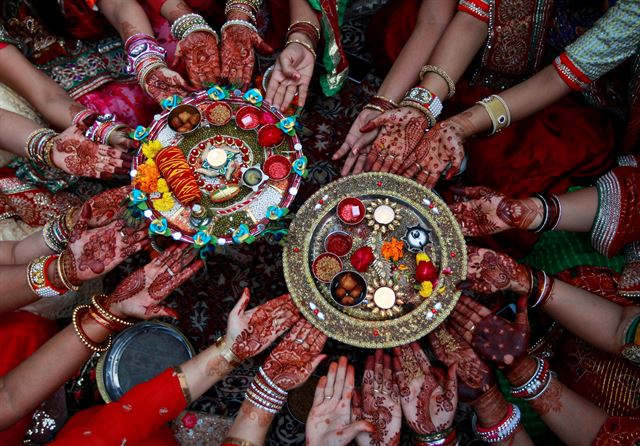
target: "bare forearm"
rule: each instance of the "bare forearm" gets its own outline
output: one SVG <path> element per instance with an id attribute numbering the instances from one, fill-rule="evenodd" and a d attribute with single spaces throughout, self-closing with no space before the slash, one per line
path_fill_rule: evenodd
<path id="1" fill-rule="evenodd" d="M 0 429 L 6 428 L 34 409 L 51 394 L 67 381 L 91 355 L 92 351 L 83 344 L 75 333 L 72 326 L 68 326 L 50 340 L 27 359 L 3 377 L 0 378 Z M 87 335 L 95 342 L 101 342 L 105 340 L 108 334 L 104 328 L 91 321 L 83 323 L 83 328 Z"/>
<path id="2" fill-rule="evenodd" d="M 98 3 L 100 10 L 107 19 L 118 32 L 123 40 L 125 40 L 135 34 L 139 34 L 154 35 L 149 21 L 144 11 L 137 1 L 133 0 L 100 0 Z"/>
<path id="3" fill-rule="evenodd" d="M 6 110 L 0 109 L 0 147 L 17 155 L 22 156 L 26 156 L 25 146 L 29 135 L 35 130 L 42 127 L 35 122 L 12 112 Z"/>
<path id="4" fill-rule="evenodd" d="M 316 26 L 321 27 L 316 14 L 309 4 L 307 0 L 289 0 L 290 16 L 290 22 L 293 23 L 297 21 L 307 21 L 312 23 Z"/>
<path id="5" fill-rule="evenodd" d="M 226 376 L 234 367 L 223 357 L 221 348 L 216 346 L 212 346 L 180 366 L 186 379 L 192 399 L 195 400 L 216 383 Z"/>
<path id="6" fill-rule="evenodd" d="M 590 187 L 558 196 L 562 210 L 555 230 L 577 232 L 588 232 L 590 231 L 598 209 L 598 195 L 595 187 Z M 533 230 L 540 227 L 543 217 L 543 204 L 539 197 L 526 198 L 522 200 L 525 208 L 538 210 L 537 215 L 525 229 Z"/>
<path id="7" fill-rule="evenodd" d="M 43 238 L 42 231 L 39 231 L 20 241 L 8 241 L 0 242 L 0 265 L 22 265 L 26 264 L 36 257 L 46 255 L 54 254 L 46 245 Z"/>
<path id="8" fill-rule="evenodd" d="M 264 444 L 265 439 L 272 421 L 273 421 L 274 415 L 258 408 L 245 399 L 236 418 L 227 435 L 230 437 L 241 439 L 249 442 L 257 446 Z"/>
<path id="9" fill-rule="evenodd" d="M 605 412 L 593 404 L 562 384 L 556 377 L 552 376 L 549 386 L 536 398 L 530 402 L 531 407 L 535 410 L 549 428 L 567 445 L 590 445 L 608 416 Z M 524 385 L 536 371 L 537 363 L 533 358 L 523 358 L 517 362 L 507 375 L 509 382 L 515 387 Z"/>
<path id="10" fill-rule="evenodd" d="M 432 56 L 429 60 L 429 64 L 437 66 L 444 70 L 455 82 L 459 81 L 465 71 L 487 38 L 488 27 L 486 23 L 462 12 L 457 12 L 435 48 Z M 438 74 L 428 72 L 420 84 L 434 93 L 440 98 L 445 98 L 448 92 L 448 85 Z"/>
<path id="11" fill-rule="evenodd" d="M 456 3 L 448 0 L 427 0 L 422 2 L 415 28 L 379 89 L 378 94 L 398 102 L 402 99 L 407 90 L 414 86 L 419 80 L 420 69 L 425 65 L 446 29 L 453 15 Z"/>
<path id="12" fill-rule="evenodd" d="M 477 416 L 479 424 L 484 427 L 494 426 L 500 423 L 506 416 L 509 409 L 509 404 L 496 386 L 476 400 L 472 404 Z M 505 441 L 496 443 L 499 445 L 528 446 L 533 444 L 525 429 L 520 425 L 517 429 L 514 435 Z"/>
<path id="13" fill-rule="evenodd" d="M 0 289 L 2 289 L 2 298 L 0 298 L 0 315 L 15 310 L 31 303 L 35 302 L 38 298 L 31 290 L 27 281 L 27 265 L 18 265 L 14 266 L 0 266 Z"/>
<path id="14" fill-rule="evenodd" d="M 550 296 L 543 308 L 545 312 L 574 334 L 597 348 L 613 354 L 619 354 L 623 345 L 624 331 L 630 320 L 636 315 L 640 314 L 640 307 L 633 306 L 629 307 L 623 307 L 582 289 L 568 284 L 556 279 Z"/>
<path id="15" fill-rule="evenodd" d="M 171 23 L 183 15 L 194 12 L 181 0 L 168 0 L 161 6 L 161 15 Z"/>

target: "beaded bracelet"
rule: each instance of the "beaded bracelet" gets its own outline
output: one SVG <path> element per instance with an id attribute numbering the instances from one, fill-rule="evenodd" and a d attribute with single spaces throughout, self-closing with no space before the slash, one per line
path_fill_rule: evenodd
<path id="1" fill-rule="evenodd" d="M 59 135 L 54 131 L 47 128 L 42 128 L 36 130 L 29 135 L 26 142 L 25 151 L 29 160 L 34 163 L 51 167 L 56 167 L 53 163 L 51 156 L 51 152 L 53 148 L 53 138 Z"/>
<path id="2" fill-rule="evenodd" d="M 260 0 L 228 0 L 227 5 L 234 4 L 243 4 L 248 6 L 252 8 L 256 11 L 261 8 L 262 1 Z"/>
<path id="3" fill-rule="evenodd" d="M 530 378 L 522 385 L 510 388 L 510 393 L 513 398 L 522 398 L 526 399 L 536 395 L 548 384 L 550 373 L 550 369 L 548 361 L 534 356 L 536 363 L 536 369 Z"/>
<path id="4" fill-rule="evenodd" d="M 98 116 L 92 125 L 87 130 L 85 133 L 85 137 L 95 142 L 102 144 L 107 144 L 112 133 L 115 131 L 125 128 L 126 126 L 117 122 L 116 122 L 114 114 L 107 113 Z"/>
<path id="5" fill-rule="evenodd" d="M 64 223 L 66 215 L 61 215 L 46 223 L 43 228 L 43 239 L 47 247 L 52 251 L 58 253 L 62 252 L 67 246 L 68 235 L 69 235 Z"/>
<path id="6" fill-rule="evenodd" d="M 55 255 L 51 255 L 49 256 L 40 256 L 31 261 L 27 266 L 27 278 L 30 289 L 40 298 L 48 298 L 60 296 L 68 291 L 68 289 L 55 287 L 48 276 L 48 269 L 51 263 L 59 259 L 59 256 Z"/>
<path id="7" fill-rule="evenodd" d="M 105 352 L 112 346 L 112 336 L 109 335 L 106 342 L 99 344 L 91 340 L 83 330 L 79 319 L 85 314 L 89 312 L 90 306 L 88 305 L 80 305 L 75 308 L 72 315 L 72 323 L 75 331 L 80 340 L 86 347 L 95 352 Z"/>
<path id="8" fill-rule="evenodd" d="M 449 428 L 442 431 L 426 435 L 414 433 L 414 446 L 447 446 L 456 444 L 458 439 L 456 431 L 453 427 L 449 427 Z"/>
<path id="9" fill-rule="evenodd" d="M 119 331 L 126 327 L 134 326 L 135 322 L 131 320 L 123 319 L 113 314 L 106 309 L 104 307 L 97 299 L 105 299 L 108 297 L 103 294 L 97 294 L 91 297 L 91 308 L 93 309 L 109 322 L 114 328 L 114 331 Z"/>
<path id="10" fill-rule="evenodd" d="M 482 440 L 488 443 L 496 443 L 504 441 L 511 437 L 517 429 L 521 419 L 521 413 L 519 408 L 513 404 L 510 404 L 508 413 L 504 419 L 496 425 L 486 428 L 480 427 L 478 424 L 477 414 L 473 414 L 472 423 L 474 431 Z"/>
<path id="11" fill-rule="evenodd" d="M 308 43 L 298 39 L 291 39 L 286 42 L 285 47 L 289 46 L 291 44 L 295 43 L 301 45 L 311 53 L 314 59 L 316 59 L 317 55 L 313 47 Z"/>
<path id="12" fill-rule="evenodd" d="M 426 65 L 421 68 L 420 74 L 420 80 L 422 81 L 427 73 L 432 72 L 440 76 L 446 83 L 448 87 L 448 92 L 445 99 L 451 98 L 455 93 L 455 84 L 451 77 L 441 68 L 433 65 Z"/>
<path id="13" fill-rule="evenodd" d="M 510 125 L 511 121 L 511 117 L 510 112 L 506 103 L 499 95 L 491 95 L 475 103 L 481 106 L 487 111 L 492 123 L 492 130 L 490 136 L 502 130 Z"/>
<path id="14" fill-rule="evenodd" d="M 244 4 L 240 3 L 233 4 L 227 4 L 224 11 L 225 17 L 231 12 L 235 11 L 243 14 L 249 17 L 250 20 L 254 23 L 256 23 L 256 16 L 253 10 L 248 6 Z"/>
<path id="15" fill-rule="evenodd" d="M 414 87 L 408 91 L 399 105 L 414 108 L 424 113 L 427 118 L 430 127 L 432 127 L 436 124 L 436 120 L 443 108 L 442 104 L 436 95 L 435 95 L 427 89 L 420 87 Z"/>
<path id="16" fill-rule="evenodd" d="M 258 31 L 256 27 L 251 23 L 245 20 L 236 19 L 234 20 L 229 20 L 224 23 L 221 28 L 221 33 L 225 31 L 228 27 L 233 26 L 241 26 L 245 27 L 258 34 Z"/>

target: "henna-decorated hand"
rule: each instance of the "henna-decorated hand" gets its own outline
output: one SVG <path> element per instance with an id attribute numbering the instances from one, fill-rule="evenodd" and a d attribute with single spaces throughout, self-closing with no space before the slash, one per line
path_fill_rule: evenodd
<path id="1" fill-rule="evenodd" d="M 351 402 L 355 380 L 355 374 L 353 366 L 347 364 L 347 358 L 342 356 L 337 363 L 331 363 L 327 375 L 320 379 L 316 388 L 313 404 L 306 423 L 306 446 L 346 446 L 361 432 L 374 432 L 375 428 L 372 424 L 364 420 L 351 422 Z"/>
<path id="2" fill-rule="evenodd" d="M 327 356 L 320 354 L 328 337 L 316 329 L 304 319 L 300 319 L 278 345 L 272 351 L 262 367 L 265 373 L 277 386 L 286 391 L 296 388 L 304 383 L 315 369 Z"/>
<path id="3" fill-rule="evenodd" d="M 519 264 L 510 256 L 487 249 L 469 245 L 467 247 L 467 279 L 458 284 L 458 289 L 471 289 L 480 293 L 487 294 L 509 290 L 519 294 L 529 294 L 531 287 L 531 280 L 529 270 L 527 266 Z"/>
<path id="4" fill-rule="evenodd" d="M 245 87 L 250 84 L 255 64 L 253 51 L 255 47 L 260 53 L 270 53 L 274 50 L 263 41 L 261 37 L 255 32 L 243 26 L 237 25 L 226 27 L 222 34 L 221 53 L 222 70 L 221 74 L 222 78 L 227 79 L 230 84 L 241 87 Z"/>
<path id="5" fill-rule="evenodd" d="M 379 133 L 373 143 L 367 157 L 366 168 L 374 171 L 391 172 L 396 173 L 419 144 L 429 126 L 426 116 L 420 111 L 410 107 L 401 107 L 383 113 L 370 121 L 359 130 L 363 133 L 371 132 L 379 128 Z"/>
<path id="6" fill-rule="evenodd" d="M 358 115 L 350 128 L 345 140 L 339 149 L 332 157 L 333 161 L 339 159 L 347 155 L 341 174 L 343 176 L 351 174 L 358 174 L 364 171 L 366 159 L 368 154 L 371 149 L 371 143 L 375 140 L 381 129 L 376 128 L 368 132 L 362 132 L 361 128 L 382 114 L 380 111 L 369 109 L 363 109 Z"/>
<path id="7" fill-rule="evenodd" d="M 133 150 L 138 147 L 138 143 L 129 136 L 132 131 L 132 129 L 128 127 L 124 127 L 113 131 L 109 136 L 108 143 L 111 146 L 120 149 L 124 151 Z"/>
<path id="8" fill-rule="evenodd" d="M 89 222 L 92 218 L 91 207 L 85 204 L 80 211 L 80 217 L 69 237 L 69 243 L 63 255 L 63 265 L 68 279 L 74 285 L 79 285 L 84 281 L 96 278 L 112 270 L 125 259 L 136 253 L 149 243 L 146 229 L 138 230 L 127 227 L 123 220 L 116 220 L 105 226 L 94 229 L 88 229 Z"/>
<path id="9" fill-rule="evenodd" d="M 456 362 L 449 366 L 446 381 L 442 385 L 436 377 L 441 377 L 442 372 L 434 368 L 417 342 L 394 348 L 394 358 L 393 362 L 396 380 L 399 386 L 403 414 L 413 432 L 426 435 L 444 431 L 452 425 L 457 405 L 458 393 L 457 395 Z"/>
<path id="10" fill-rule="evenodd" d="M 490 310 L 466 296 L 461 296 L 451 315 L 450 323 L 453 329 L 471 345 L 481 358 L 502 369 L 510 367 L 516 359 L 526 355 L 530 337 L 530 328 L 528 320 L 527 303 L 527 296 L 522 296 L 517 303 L 517 312 L 515 322 L 510 322 L 498 316 L 492 314 Z"/>
<path id="11" fill-rule="evenodd" d="M 465 236 L 481 236 L 493 234 L 512 229 L 529 229 L 542 219 L 542 210 L 540 201 L 531 198 L 523 199 L 512 199 L 498 192 L 486 187 L 467 187 L 465 188 L 452 188 L 453 192 L 459 197 L 470 200 L 452 204 L 450 208 L 460 225 Z"/>
<path id="12" fill-rule="evenodd" d="M 179 42 L 176 50 L 174 66 L 184 61 L 189 79 L 192 85 L 198 89 L 205 89 L 210 83 L 219 83 L 221 74 L 220 63 L 220 57 L 217 39 L 213 34 L 206 32 L 194 32 L 187 35 L 184 39 Z"/>
<path id="13" fill-rule="evenodd" d="M 433 352 L 438 360 L 450 368 L 457 363 L 458 393 L 460 400 L 467 402 L 473 401 L 486 392 L 496 383 L 492 369 L 480 359 L 471 346 L 452 329 L 441 324 L 436 330 L 429 334 L 428 339 Z"/>
<path id="14" fill-rule="evenodd" d="M 229 315 L 227 327 L 226 342 L 238 359 L 243 360 L 254 356 L 265 350 L 281 335 L 300 319 L 298 311 L 289 294 L 273 299 L 249 311 L 245 311 L 250 299 L 249 291 L 246 287 L 241 297 Z"/>
<path id="15" fill-rule="evenodd" d="M 458 173 L 465 155 L 463 144 L 465 129 L 464 125 L 465 119 L 458 116 L 438 123 L 426 133 L 414 151 L 405 159 L 403 165 L 397 170 L 404 176 L 410 178 L 416 177 L 416 181 L 430 188 L 434 187 L 446 169 L 446 178 L 450 179 Z"/>
<path id="16" fill-rule="evenodd" d="M 369 356 L 366 362 L 362 385 L 361 394 L 355 391 L 353 400 L 352 415 L 352 420 L 364 420 L 369 422 L 376 428 L 372 433 L 364 432 L 359 434 L 356 438 L 357 446 L 397 446 L 400 441 L 402 417 L 402 410 L 400 404 L 398 384 L 394 380 L 391 362 L 391 357 L 380 350 L 376 350 L 375 356 Z"/>
<path id="17" fill-rule="evenodd" d="M 121 149 L 99 144 L 88 139 L 84 135 L 85 129 L 82 124 L 72 126 L 53 138 L 53 146 L 51 154 L 53 163 L 62 170 L 72 175 L 104 179 L 108 179 L 115 175 L 128 175 L 131 166 L 132 156 Z"/>
<path id="18" fill-rule="evenodd" d="M 201 260 L 194 260 L 197 255 L 196 251 L 187 246 L 172 245 L 163 253 L 144 267 L 137 270 L 123 280 L 102 304 L 111 312 L 118 317 L 132 317 L 146 319 L 161 316 L 169 316 L 177 319 L 176 311 L 160 304 L 169 294 L 180 286 L 204 265 Z"/>
<path id="19" fill-rule="evenodd" d="M 291 43 L 285 47 L 276 60 L 267 88 L 266 95 L 266 99 L 274 106 L 278 108 L 282 111 L 286 110 L 294 99 L 296 92 L 298 95 L 298 106 L 303 107 L 306 101 L 308 89 L 314 71 L 315 59 L 308 49 L 297 43 Z"/>
<path id="20" fill-rule="evenodd" d="M 171 96 L 176 95 L 183 97 L 187 97 L 193 90 L 179 74 L 171 70 L 167 67 L 158 67 L 150 72 L 144 79 L 145 84 L 144 87 L 146 91 L 156 102 L 160 103 L 165 99 Z"/>
<path id="21" fill-rule="evenodd" d="M 132 189 L 132 185 L 128 185 L 117 188 L 109 189 L 90 198 L 84 205 L 90 207 L 91 216 L 87 222 L 88 228 L 98 228 L 109 224 L 120 217 L 124 211 L 123 202 Z M 80 210 L 75 212 L 73 221 L 74 227 L 80 215 Z"/>

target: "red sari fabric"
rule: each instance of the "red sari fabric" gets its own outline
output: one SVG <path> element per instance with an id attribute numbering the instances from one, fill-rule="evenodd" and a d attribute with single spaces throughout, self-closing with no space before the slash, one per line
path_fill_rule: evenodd
<path id="1" fill-rule="evenodd" d="M 640 440 L 640 419 L 627 417 L 614 417 L 609 418 L 603 425 L 591 446 L 628 446 L 637 444 Z"/>
<path id="2" fill-rule="evenodd" d="M 4 376 L 27 358 L 56 333 L 58 329 L 54 321 L 49 320 L 28 312 L 17 311 L 0 315 L 0 376 Z M 31 412 L 9 428 L 4 430 L 0 431 L 0 444 L 4 446 L 16 446 L 21 444 L 31 420 Z"/>
<path id="3" fill-rule="evenodd" d="M 173 369 L 168 369 L 154 379 L 138 385 L 125 394 L 119 401 L 88 409 L 77 414 L 65 425 L 52 444 L 56 446 L 98 446 L 128 444 L 133 445 L 174 446 L 178 444 L 166 424 L 179 415 L 185 408 L 187 403 L 184 397 L 177 375 Z"/>

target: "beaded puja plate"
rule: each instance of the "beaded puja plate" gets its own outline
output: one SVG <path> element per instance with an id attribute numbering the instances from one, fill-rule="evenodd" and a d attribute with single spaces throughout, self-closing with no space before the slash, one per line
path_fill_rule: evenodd
<path id="1" fill-rule="evenodd" d="M 406 178 L 386 173 L 366 173 L 340 179 L 322 188 L 303 204 L 291 225 L 283 258 L 285 279 L 294 301 L 305 318 L 326 335 L 344 343 L 363 348 L 388 348 L 405 344 L 423 337 L 439 325 L 451 312 L 460 294 L 455 285 L 466 277 L 466 246 L 460 227 L 446 205 L 435 193 Z"/>
<path id="2" fill-rule="evenodd" d="M 177 240 L 204 245 L 208 243 L 220 245 L 247 242 L 265 230 L 268 223 L 285 215 L 298 190 L 301 178 L 306 173 L 306 160 L 302 153 L 302 147 L 294 131 L 295 118 L 287 118 L 264 101 L 257 90 L 228 92 L 218 87 L 181 101 L 179 97 L 168 101 L 170 109 L 155 117 L 154 121 L 148 129 L 140 128 L 136 130 L 145 134 L 138 139 L 146 141 L 135 160 L 132 176 L 135 196 L 130 197 L 133 204 L 142 202 L 144 215 L 152 221 L 150 234 L 170 236 Z"/>

